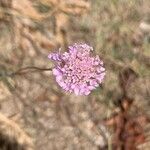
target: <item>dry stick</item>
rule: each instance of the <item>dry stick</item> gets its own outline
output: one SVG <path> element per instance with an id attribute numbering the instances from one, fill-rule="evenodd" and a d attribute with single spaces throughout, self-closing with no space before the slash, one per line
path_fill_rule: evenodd
<path id="1" fill-rule="evenodd" d="M 4 146 L 8 148 L 9 145 L 10 149 L 14 148 L 15 150 L 14 145 L 16 148 L 16 146 L 18 147 L 19 145 L 20 149 L 33 150 L 33 142 L 31 138 L 23 131 L 24 130 L 20 128 L 20 126 L 13 121 L 7 118 L 2 114 L 0 112 L 0 125 L 1 123 L 0 130 L 1 139 L 0 143 L 1 141 L 1 146 Z M 2 142 L 3 140 L 4 137 L 5 142 Z M 4 149 L 2 147 L 0 148 Z M 12 147 L 10 147 L 11 145 Z M 15 144 L 16 142 L 16 145 Z"/>

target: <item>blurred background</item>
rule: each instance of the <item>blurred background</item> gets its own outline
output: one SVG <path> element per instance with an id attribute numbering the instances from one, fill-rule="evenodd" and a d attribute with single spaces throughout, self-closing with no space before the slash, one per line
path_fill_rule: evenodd
<path id="1" fill-rule="evenodd" d="M 5 150 L 26 150 L 30 149 L 41 150 L 134 150 L 138 149 L 143 150 L 150 150 L 150 127 L 149 123 L 150 109 L 150 0 L 49 0 L 0 0 L 0 115 L 0 149 Z M 57 51 L 60 47 L 65 51 L 67 46 L 78 42 L 83 42 L 89 44 L 104 62 L 107 71 L 105 80 L 103 84 L 88 96 L 76 96 L 73 94 L 69 94 L 60 89 L 50 71 L 44 71 L 27 69 L 17 74 L 12 74 L 21 68 L 35 66 L 41 68 L 49 68 L 54 65 L 46 58 L 50 52 Z M 18 143 L 19 146 L 15 147 Z"/>

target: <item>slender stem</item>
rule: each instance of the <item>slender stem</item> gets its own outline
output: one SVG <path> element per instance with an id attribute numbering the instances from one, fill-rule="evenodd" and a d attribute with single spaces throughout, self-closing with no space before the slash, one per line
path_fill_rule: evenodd
<path id="1" fill-rule="evenodd" d="M 14 72 L 10 73 L 6 73 L 2 76 L 7 76 L 12 77 L 18 75 L 23 75 L 29 73 L 35 72 L 46 71 L 52 71 L 52 68 L 41 68 L 34 66 L 29 66 L 27 67 L 21 68 Z"/>

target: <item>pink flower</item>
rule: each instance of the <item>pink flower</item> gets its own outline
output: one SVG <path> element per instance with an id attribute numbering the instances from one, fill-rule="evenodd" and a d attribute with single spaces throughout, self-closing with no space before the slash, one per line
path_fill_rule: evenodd
<path id="1" fill-rule="evenodd" d="M 94 56 L 93 52 L 92 54 L 93 48 L 86 44 L 75 44 L 71 46 L 69 46 L 68 50 L 69 51 L 62 54 L 60 52 L 58 53 L 53 53 L 49 54 L 48 58 L 54 61 L 56 61 L 56 65 L 53 69 L 53 74 L 56 78 L 57 83 L 66 91 L 70 92 L 70 93 L 74 92 L 77 95 L 88 95 L 93 90 L 101 84 L 104 78 L 105 74 L 105 69 L 103 66 L 103 61 L 101 60 L 100 59 L 98 55 Z"/>

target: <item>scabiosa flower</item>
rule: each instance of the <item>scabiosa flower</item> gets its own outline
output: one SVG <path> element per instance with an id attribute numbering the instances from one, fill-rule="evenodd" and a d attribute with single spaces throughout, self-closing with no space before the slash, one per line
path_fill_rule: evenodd
<path id="1" fill-rule="evenodd" d="M 77 95 L 88 95 L 93 90 L 101 84 L 104 78 L 105 74 L 105 69 L 103 66 L 103 61 L 101 60 L 100 59 L 98 55 L 94 56 L 93 52 L 93 48 L 86 44 L 75 44 L 73 45 L 68 47 L 68 52 L 63 52 L 65 53 L 61 54 L 60 51 L 57 53 L 52 53 L 48 55 L 48 58 L 56 62 L 55 66 L 52 70 L 53 74 L 56 78 L 57 83 L 66 91 L 73 93 L 73 92 Z"/>

